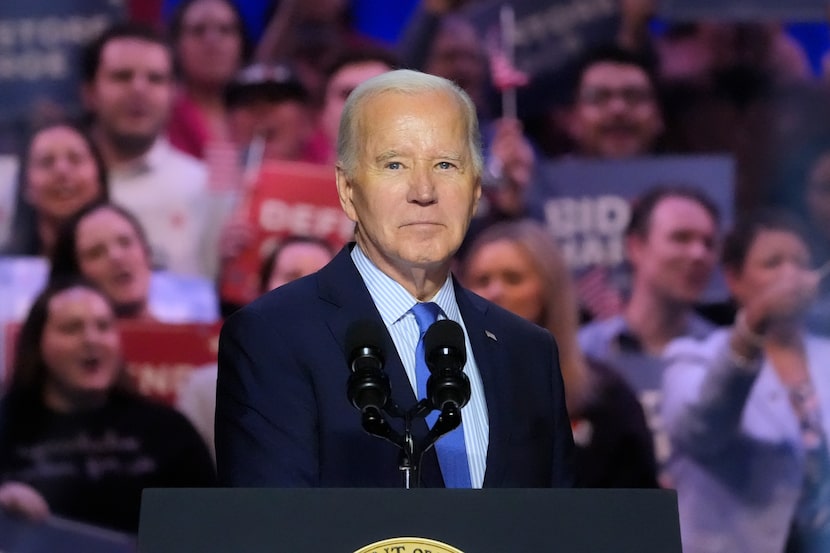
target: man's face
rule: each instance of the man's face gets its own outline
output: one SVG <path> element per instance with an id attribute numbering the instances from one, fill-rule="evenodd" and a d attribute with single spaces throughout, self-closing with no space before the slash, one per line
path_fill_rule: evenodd
<path id="1" fill-rule="evenodd" d="M 573 109 L 570 127 L 572 137 L 577 143 L 582 154 L 607 158 L 625 158 L 649 153 L 656 139 L 663 130 L 663 122 L 652 85 L 646 73 L 638 66 L 608 62 L 600 62 L 589 67 L 583 75 Z"/>
<path id="2" fill-rule="evenodd" d="M 652 212 L 647 235 L 643 237 L 634 235 L 629 238 L 627 243 L 630 260 L 634 267 L 635 286 L 643 286 L 664 300 L 682 304 L 691 304 L 697 301 L 708 283 L 716 263 L 716 224 L 711 216 L 701 204 L 688 198 L 670 196 L 660 200 Z"/>
<path id="3" fill-rule="evenodd" d="M 242 32 L 235 12 L 225 0 L 201 0 L 190 4 L 183 15 L 181 35 L 176 46 L 178 58 L 184 79 L 197 85 L 208 86 L 222 86 L 230 80 L 241 64 L 242 56 Z"/>
<path id="4" fill-rule="evenodd" d="M 132 142 L 151 143 L 163 129 L 169 113 L 173 96 L 172 63 L 169 51 L 162 45 L 134 38 L 117 38 L 108 42 L 101 51 L 99 67 L 93 81 L 87 84 L 84 91 L 87 107 L 95 113 L 97 125 L 112 139 Z"/>
<path id="5" fill-rule="evenodd" d="M 408 281 L 412 270 L 441 271 L 447 269 L 452 256 L 461 244 L 480 196 L 480 180 L 474 169 L 468 142 L 465 122 L 459 102 L 446 92 L 426 92 L 413 95 L 387 92 L 365 102 L 357 116 L 357 165 L 353 175 L 347 175 L 341 167 L 337 172 L 337 184 L 341 203 L 348 216 L 358 224 L 358 241 L 365 253 L 382 271 L 399 281 Z"/>

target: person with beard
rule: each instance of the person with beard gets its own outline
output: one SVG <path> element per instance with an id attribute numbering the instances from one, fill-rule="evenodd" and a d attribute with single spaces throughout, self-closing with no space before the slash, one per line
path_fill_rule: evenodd
<path id="1" fill-rule="evenodd" d="M 573 144 L 571 155 L 585 159 L 620 160 L 653 154 L 658 151 L 658 142 L 664 130 L 663 114 L 658 99 L 656 80 L 649 58 L 609 44 L 589 52 L 580 63 L 572 96 L 572 103 L 566 118 L 566 132 Z M 588 321 L 606 319 L 620 314 L 623 308 L 623 291 L 614 284 L 607 268 L 595 267 L 581 275 L 576 284 L 584 319 Z"/>
<path id="2" fill-rule="evenodd" d="M 80 211 L 64 225 L 57 237 L 50 261 L 51 269 L 48 281 L 53 282 L 75 275 L 81 275 L 99 287 L 112 304 L 117 317 L 125 319 L 146 319 L 172 323 L 197 322 L 212 322 L 218 319 L 218 307 L 212 284 L 209 280 L 182 276 L 162 271 L 153 271 L 150 256 L 150 246 L 140 222 L 131 212 L 115 204 L 99 202 L 90 205 Z"/>
<path id="3" fill-rule="evenodd" d="M 622 159 L 656 153 L 658 140 L 664 129 L 663 115 L 658 99 L 656 81 L 649 59 L 615 46 L 605 46 L 589 53 L 580 64 L 568 122 L 568 133 L 574 144 L 573 153 L 578 156 L 607 159 Z"/>
<path id="4" fill-rule="evenodd" d="M 174 98 L 173 57 L 170 46 L 154 29 L 124 22 L 106 30 L 84 51 L 82 97 L 90 119 L 90 131 L 103 156 L 109 172 L 111 199 L 134 213 L 147 233 L 154 265 L 179 273 L 212 277 L 216 270 L 217 261 L 216 232 L 211 232 L 211 201 L 207 185 L 208 171 L 202 162 L 172 147 L 164 135 Z"/>

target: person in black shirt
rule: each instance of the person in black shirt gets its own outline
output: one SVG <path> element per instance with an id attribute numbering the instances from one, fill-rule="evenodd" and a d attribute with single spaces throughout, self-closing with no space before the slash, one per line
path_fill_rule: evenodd
<path id="1" fill-rule="evenodd" d="M 209 451 L 189 422 L 173 409 L 129 392 L 114 311 L 106 297 L 90 283 L 75 278 L 49 285 L 34 303 L 21 329 L 9 389 L 0 402 L 0 507 L 34 519 L 52 515 L 128 533 L 137 533 L 142 489 L 150 487 L 204 487 L 214 485 L 216 478 Z"/>

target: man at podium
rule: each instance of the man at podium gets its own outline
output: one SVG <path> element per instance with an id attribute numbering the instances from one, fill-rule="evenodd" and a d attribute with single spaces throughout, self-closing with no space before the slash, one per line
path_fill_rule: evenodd
<path id="1" fill-rule="evenodd" d="M 363 82 L 348 98 L 340 123 L 336 177 L 341 206 L 356 225 L 355 238 L 322 270 L 267 293 L 226 320 L 220 339 L 216 418 L 216 451 L 220 481 L 227 486 L 326 487 L 554 487 L 571 485 L 570 455 L 573 447 L 555 341 L 547 331 L 480 298 L 457 284 L 450 267 L 478 204 L 482 166 L 477 118 L 470 97 L 448 80 L 417 72 L 399 69 Z M 436 351 L 462 359 L 455 378 L 468 390 L 463 402 L 442 404 L 461 411 L 461 422 L 418 457 L 420 476 L 411 484 L 402 475 L 404 443 L 428 444 L 437 413 L 416 412 L 415 406 L 439 386 L 428 383 L 446 368 L 432 357 Z M 387 440 L 366 433 L 357 408 L 367 407 L 346 392 L 355 366 L 354 349 L 365 352 L 376 382 L 388 381 L 389 397 L 369 408 L 380 417 Z M 460 340 L 452 346 L 430 344 L 431 329 L 446 319 L 459 329 Z M 347 346 L 356 324 L 369 322 L 381 330 L 378 336 Z M 449 420 L 443 410 L 439 421 Z"/>

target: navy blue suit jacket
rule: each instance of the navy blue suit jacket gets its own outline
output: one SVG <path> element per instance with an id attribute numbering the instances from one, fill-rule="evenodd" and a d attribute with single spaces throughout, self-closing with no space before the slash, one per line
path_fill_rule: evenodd
<path id="1" fill-rule="evenodd" d="M 345 351 L 345 335 L 352 322 L 363 319 L 382 320 L 365 285 L 353 263 L 348 245 L 323 270 L 271 291 L 229 317 L 223 327 L 219 345 L 219 369 L 216 414 L 216 450 L 220 483 L 231 486 L 402 487 L 398 447 L 363 431 L 360 413 L 348 402 L 346 391 L 349 372 Z M 548 332 L 456 285 L 456 297 L 482 378 L 488 413 L 490 433 L 484 487 L 558 487 L 572 484 L 570 461 L 573 445 L 555 342 Z M 404 410 L 417 402 L 388 332 L 385 369 L 391 382 L 393 400 Z M 444 486 L 433 448 L 424 457 L 421 480 L 426 487 Z M 412 431 L 417 440 L 427 433 L 426 422 L 417 420 Z M 391 419 L 393 426 L 402 433 L 403 421 Z"/>

